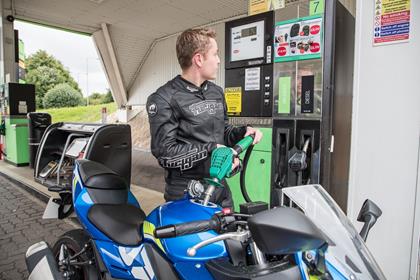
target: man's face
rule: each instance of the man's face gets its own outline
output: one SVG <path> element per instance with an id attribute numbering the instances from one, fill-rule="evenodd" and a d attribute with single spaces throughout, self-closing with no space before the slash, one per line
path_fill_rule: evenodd
<path id="1" fill-rule="evenodd" d="M 202 56 L 202 65 L 200 69 L 201 75 L 205 80 L 212 80 L 216 79 L 217 75 L 218 65 L 219 67 L 220 59 L 218 53 L 218 48 L 216 40 L 212 38 L 209 38 L 210 42 L 210 46 L 208 50 L 205 55 Z"/>

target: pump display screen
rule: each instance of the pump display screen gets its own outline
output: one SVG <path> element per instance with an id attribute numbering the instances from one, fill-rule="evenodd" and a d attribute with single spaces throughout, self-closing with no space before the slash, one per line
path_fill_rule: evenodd
<path id="1" fill-rule="evenodd" d="M 264 57 L 264 24 L 265 26 L 264 20 L 259 21 L 231 28 L 231 55 L 230 53 L 231 62 L 237 61 L 254 59 Z"/>
<path id="2" fill-rule="evenodd" d="M 241 30 L 241 37 L 244 38 L 249 36 L 253 36 L 257 35 L 257 27 L 255 26 L 253 27 L 252 27 L 244 29 Z"/>

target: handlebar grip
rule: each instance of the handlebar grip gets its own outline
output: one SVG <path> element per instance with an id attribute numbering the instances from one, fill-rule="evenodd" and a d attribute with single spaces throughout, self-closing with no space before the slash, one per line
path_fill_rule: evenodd
<path id="1" fill-rule="evenodd" d="M 167 238 L 185 235 L 196 233 L 203 232 L 210 230 L 215 230 L 219 228 L 219 222 L 215 219 L 211 219 L 207 220 L 201 220 L 185 223 L 175 225 L 171 225 L 160 227 L 155 229 L 154 234 L 156 238 Z"/>
<path id="2" fill-rule="evenodd" d="M 178 236 L 190 234 L 208 231 L 208 230 L 217 229 L 218 225 L 217 221 L 211 219 L 209 220 L 202 220 L 186 223 L 175 225 L 177 237 Z"/>

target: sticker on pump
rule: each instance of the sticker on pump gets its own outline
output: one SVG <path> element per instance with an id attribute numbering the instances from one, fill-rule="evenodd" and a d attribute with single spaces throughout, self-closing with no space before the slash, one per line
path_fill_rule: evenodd
<path id="1" fill-rule="evenodd" d="M 242 87 L 227 87 L 229 88 L 225 88 L 225 98 L 227 106 L 227 112 L 230 114 L 238 115 L 241 113 L 242 109 Z"/>
<path id="2" fill-rule="evenodd" d="M 322 28 L 322 16 L 317 15 L 281 22 L 277 22 L 275 27 L 274 42 L 274 62 L 279 62 L 299 60 L 321 58 Z"/>
<path id="3" fill-rule="evenodd" d="M 320 31 L 320 25 L 316 25 L 318 24 L 311 26 L 310 29 L 310 33 L 311 35 L 315 35 L 319 33 Z"/>
<path id="4" fill-rule="evenodd" d="M 278 57 L 279 56 L 285 56 L 287 53 L 287 51 L 285 47 L 279 47 L 277 50 Z"/>
<path id="5" fill-rule="evenodd" d="M 312 53 L 316 53 L 320 51 L 320 45 L 319 43 L 315 43 L 315 42 L 310 45 L 310 50 Z"/>

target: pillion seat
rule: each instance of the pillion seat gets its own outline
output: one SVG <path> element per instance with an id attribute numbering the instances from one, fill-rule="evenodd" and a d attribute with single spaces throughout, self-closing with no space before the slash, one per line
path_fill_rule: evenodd
<path id="1" fill-rule="evenodd" d="M 109 168 L 102 164 L 94 161 L 86 160 L 78 160 L 77 163 L 79 169 L 79 173 L 84 186 L 86 187 L 91 198 L 95 204 L 123 204 L 127 203 L 129 186 L 125 179 Z"/>
<path id="2" fill-rule="evenodd" d="M 80 173 L 81 179 L 86 187 L 101 189 L 129 189 L 126 181 L 114 171 L 102 164 L 94 161 L 86 160 L 78 160 L 79 171 Z"/>
<path id="3" fill-rule="evenodd" d="M 88 160 L 78 160 L 77 163 L 79 170 L 80 178 L 94 204 L 88 211 L 88 220 L 103 233 L 116 243 L 127 246 L 137 246 L 142 240 L 140 232 L 141 227 L 146 217 L 145 213 L 139 208 L 127 203 L 129 186 L 125 179 L 109 168 L 100 163 Z"/>

